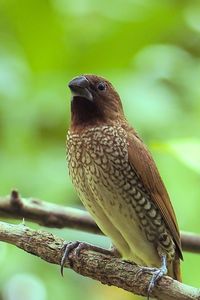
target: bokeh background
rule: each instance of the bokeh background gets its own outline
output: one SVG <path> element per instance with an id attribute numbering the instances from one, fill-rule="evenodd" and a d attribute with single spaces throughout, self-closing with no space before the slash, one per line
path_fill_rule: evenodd
<path id="1" fill-rule="evenodd" d="M 200 35 L 200 2 L 187 0 L 46 0 L 0 0 L 0 195 L 7 195 L 12 188 L 17 188 L 23 197 L 33 196 L 44 200 L 76 207 L 82 206 L 69 179 L 65 158 L 65 137 L 70 118 L 70 94 L 67 88 L 67 82 L 74 76 L 85 73 L 95 73 L 106 77 L 116 86 L 122 98 L 127 116 L 151 150 L 170 194 L 177 216 L 181 230 L 200 233 Z M 99 283 L 80 276 L 70 270 L 66 270 L 64 280 L 59 273 L 59 267 L 48 264 L 14 247 L 0 243 L 0 300 L 41 300 L 88 299 L 101 300 L 111 297 L 115 299 L 141 299 L 117 288 L 103 286 Z M 184 253 L 184 260 L 182 267 L 184 282 L 195 286 L 199 286 L 199 276 L 200 256 Z M 82 240 L 106 247 L 110 244 L 107 238 L 66 229 L 62 230 L 46 229 L 68 240 Z M 27 223 L 34 228 L 38 226 Z"/>

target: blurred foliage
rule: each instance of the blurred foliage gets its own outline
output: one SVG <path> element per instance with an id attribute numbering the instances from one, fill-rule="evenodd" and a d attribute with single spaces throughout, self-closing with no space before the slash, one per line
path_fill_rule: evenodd
<path id="1" fill-rule="evenodd" d="M 151 149 L 170 194 L 182 230 L 200 232 L 200 221 L 198 215 L 200 208 L 200 86 L 200 2 L 185 0 L 109 0 L 42 0 L 0 0 L 0 184 L 0 195 L 8 194 L 13 187 L 17 188 L 23 196 L 33 196 L 54 202 L 75 206 L 81 205 L 67 175 L 65 156 L 65 136 L 70 117 L 70 96 L 66 83 L 74 76 L 84 73 L 97 73 L 111 80 L 121 95 L 128 118 Z M 2 271 L 0 277 L 0 299 L 6 300 L 65 299 L 89 299 L 100 300 L 109 297 L 116 299 L 140 299 L 128 293 L 115 288 L 106 287 L 97 282 L 79 276 L 71 271 L 66 271 L 64 280 L 60 277 L 59 268 L 48 264 L 11 246 L 0 243 L 0 264 Z M 200 262 L 199 256 L 191 254 L 184 254 L 185 259 L 182 265 L 184 282 L 194 285 L 199 284 L 199 272 L 197 266 Z M 108 239 L 66 229 L 51 231 L 69 240 L 80 239 L 108 247 Z"/>

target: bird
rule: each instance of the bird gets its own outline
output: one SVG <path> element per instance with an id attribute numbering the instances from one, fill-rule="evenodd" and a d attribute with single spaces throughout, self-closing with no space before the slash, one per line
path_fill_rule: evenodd
<path id="1" fill-rule="evenodd" d="M 165 274 L 181 282 L 180 262 L 183 258 L 182 253 L 180 235 L 176 217 L 167 191 L 151 154 L 144 143 L 135 130 L 128 122 L 124 113 L 122 102 L 119 95 L 111 83 L 101 76 L 87 74 L 74 77 L 68 85 L 72 95 L 71 100 L 71 121 L 67 136 L 67 157 L 69 172 L 73 184 L 83 204 L 92 216 L 103 233 L 110 238 L 114 247 L 123 259 L 134 262 L 154 272 L 148 290 L 148 295 L 157 281 Z M 66 250 L 63 261 L 72 249 L 73 245 Z"/>

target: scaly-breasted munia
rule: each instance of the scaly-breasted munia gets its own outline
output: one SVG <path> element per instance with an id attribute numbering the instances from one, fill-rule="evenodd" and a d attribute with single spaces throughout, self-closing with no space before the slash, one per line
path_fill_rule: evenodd
<path id="1" fill-rule="evenodd" d="M 67 138 L 67 153 L 69 170 L 72 181 L 81 200 L 86 208 L 91 214 L 102 232 L 111 238 L 113 244 L 124 259 L 133 261 L 143 266 L 159 268 L 153 277 L 150 288 L 153 286 L 154 282 L 165 273 L 180 281 L 180 258 L 182 260 L 180 235 L 174 211 L 167 192 L 151 155 L 144 144 L 135 131 L 128 123 L 124 115 L 122 104 L 118 94 L 109 81 L 101 77 L 93 75 L 84 75 L 73 79 L 68 85 L 72 93 L 71 110 L 71 124 Z"/>

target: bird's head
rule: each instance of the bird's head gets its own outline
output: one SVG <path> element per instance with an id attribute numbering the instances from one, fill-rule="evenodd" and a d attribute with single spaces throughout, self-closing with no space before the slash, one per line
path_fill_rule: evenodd
<path id="1" fill-rule="evenodd" d="M 70 81 L 68 85 L 71 91 L 72 95 L 71 105 L 72 121 L 72 126 L 90 126 L 104 124 L 110 124 L 114 122 L 122 120 L 124 116 L 123 110 L 120 98 L 118 94 L 115 90 L 111 83 L 105 79 L 101 77 L 93 75 L 85 75 L 74 78 Z"/>

